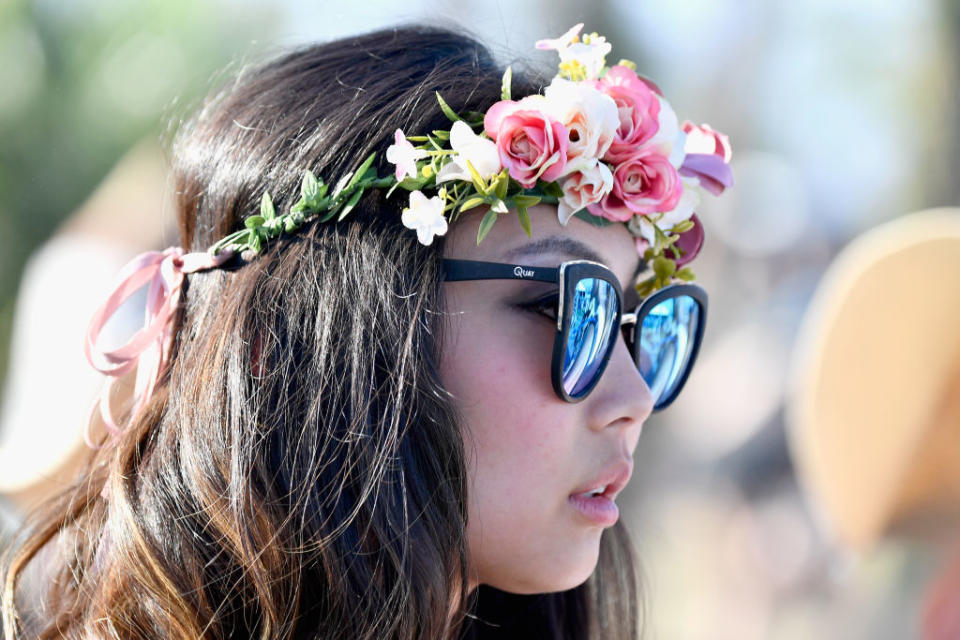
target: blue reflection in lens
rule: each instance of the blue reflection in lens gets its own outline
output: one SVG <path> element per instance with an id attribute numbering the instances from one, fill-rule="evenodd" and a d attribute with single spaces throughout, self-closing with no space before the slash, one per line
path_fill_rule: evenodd
<path id="1" fill-rule="evenodd" d="M 640 330 L 640 355 L 639 370 L 651 391 L 657 405 L 675 391 L 688 367 L 700 318 L 700 307 L 695 299 L 686 294 L 660 301 L 644 318 Z"/>
<path id="2" fill-rule="evenodd" d="M 596 278 L 584 278 L 577 283 L 570 312 L 570 329 L 566 345 L 562 376 L 562 384 L 568 395 L 576 397 L 582 394 L 591 384 L 601 366 L 611 338 L 611 333 L 618 310 L 618 302 L 616 290 L 612 284 L 604 280 Z"/>

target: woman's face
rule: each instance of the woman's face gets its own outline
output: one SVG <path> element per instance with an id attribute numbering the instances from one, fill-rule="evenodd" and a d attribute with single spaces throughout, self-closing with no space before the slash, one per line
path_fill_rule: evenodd
<path id="1" fill-rule="evenodd" d="M 441 364 L 441 375 L 462 414 L 469 481 L 467 533 L 472 587 L 484 583 L 512 593 L 539 593 L 570 589 L 584 582 L 596 567 L 602 530 L 609 525 L 587 517 L 577 506 L 576 496 L 616 476 L 626 478 L 632 468 L 632 457 L 643 423 L 652 411 L 653 400 L 622 338 L 618 340 L 600 382 L 582 403 L 567 403 L 554 395 L 550 371 L 556 321 L 541 310 L 524 307 L 557 290 L 557 284 L 507 280 L 492 280 L 443 283 L 449 323 Z M 501 216 L 479 247 L 475 241 L 481 214 L 466 214 L 448 233 L 445 256 L 455 258 L 552 267 L 571 259 L 595 259 L 610 268 L 625 286 L 625 308 L 636 304 L 636 293 L 630 285 L 639 262 L 632 237 L 622 224 L 599 228 L 573 217 L 566 228 L 559 225 L 555 206 L 538 205 L 529 210 L 534 236 L 526 237 L 514 213 Z"/>

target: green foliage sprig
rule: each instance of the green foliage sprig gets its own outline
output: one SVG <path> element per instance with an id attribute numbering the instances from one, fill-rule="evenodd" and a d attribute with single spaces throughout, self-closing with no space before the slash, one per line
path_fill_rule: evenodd
<path id="1" fill-rule="evenodd" d="M 263 193 L 259 214 L 246 217 L 244 221 L 245 228 L 221 239 L 210 250 L 215 255 L 225 250 L 241 253 L 249 252 L 255 254 L 260 252 L 265 241 L 276 238 L 283 233 L 291 233 L 308 221 L 317 218 L 323 223 L 333 219 L 342 220 L 351 212 L 367 189 L 389 187 L 396 183 L 394 176 L 379 177 L 373 163 L 376 157 L 374 152 L 355 170 L 342 177 L 329 195 L 329 185 L 309 171 L 305 172 L 301 187 L 301 198 L 285 213 L 278 216 L 269 191 Z"/>
<path id="2" fill-rule="evenodd" d="M 309 170 L 305 172 L 301 187 L 301 197 L 286 213 L 278 215 L 269 192 L 263 193 L 259 213 L 245 218 L 244 228 L 220 240 L 211 249 L 214 254 L 227 250 L 239 253 L 260 253 L 266 241 L 299 229 L 305 222 L 316 219 L 320 222 L 345 219 L 369 188 L 387 188 L 386 198 L 390 198 L 397 189 L 434 193 L 444 201 L 443 214 L 451 224 L 464 213 L 481 206 L 487 207 L 477 232 L 477 243 L 482 242 L 500 216 L 515 210 L 522 228 L 528 236 L 532 235 L 529 208 L 539 203 L 558 204 L 563 195 L 562 187 L 556 182 L 537 182 L 533 188 L 526 188 L 510 177 L 506 167 L 494 176 L 483 177 L 468 160 L 464 161 L 471 180 L 454 180 L 438 185 L 435 178 L 457 154 L 450 144 L 450 130 L 437 129 L 425 135 L 406 136 L 423 157 L 415 162 L 416 175 L 398 181 L 393 174 L 381 178 L 373 165 L 377 154 L 370 154 L 358 167 L 341 178 L 331 191 L 329 185 Z M 695 223 L 686 219 L 665 232 L 654 223 L 655 242 L 643 255 L 653 274 L 635 286 L 639 294 L 644 297 L 676 280 L 691 281 L 695 276 L 689 268 L 678 268 L 677 262 L 685 253 L 676 245 L 681 234 L 691 230 Z M 442 112 L 452 123 L 463 122 L 483 137 L 484 114 L 473 111 L 457 114 L 437 91 L 436 98 Z M 581 210 L 573 215 L 593 225 L 606 226 L 613 222 Z M 501 99 L 510 100 L 512 71 L 508 68 L 502 78 Z"/>

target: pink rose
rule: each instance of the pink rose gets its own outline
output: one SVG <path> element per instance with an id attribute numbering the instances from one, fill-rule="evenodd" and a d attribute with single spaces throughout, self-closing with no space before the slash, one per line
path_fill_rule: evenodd
<path id="1" fill-rule="evenodd" d="M 486 134 L 496 142 L 502 166 L 508 169 L 509 175 L 526 188 L 532 188 L 539 178 L 549 183 L 564 175 L 567 159 L 568 132 L 563 125 L 536 108 L 542 102 L 542 96 L 532 96 L 540 100 L 525 99 L 519 102 L 501 101 L 493 105 L 485 114 L 484 125 Z"/>
<path id="2" fill-rule="evenodd" d="M 595 87 L 612 98 L 618 107 L 619 127 L 612 143 L 603 159 L 614 163 L 621 162 L 631 155 L 638 146 L 651 139 L 658 131 L 658 117 L 660 109 L 660 102 L 647 83 L 640 79 L 633 70 L 625 66 L 617 65 L 608 70 L 604 77 L 594 83 Z"/>
<path id="3" fill-rule="evenodd" d="M 562 225 L 566 225 L 572 215 L 591 204 L 599 203 L 605 195 L 611 191 L 613 184 L 613 176 L 606 164 L 600 162 L 581 171 L 573 171 L 562 183 L 563 195 L 558 204 L 558 219 Z"/>
<path id="4" fill-rule="evenodd" d="M 682 129 L 686 133 L 685 158 L 679 170 L 680 175 L 696 179 L 701 187 L 715 195 L 720 195 L 726 188 L 733 186 L 733 176 L 729 164 L 733 152 L 727 136 L 714 130 L 708 125 L 699 126 L 687 121 L 682 124 Z"/>
<path id="5" fill-rule="evenodd" d="M 604 197 L 599 204 L 592 204 L 587 207 L 591 213 L 617 222 L 627 222 L 636 214 L 646 214 L 672 211 L 677 206 L 683 192 L 683 186 L 677 171 L 670 162 L 669 158 L 660 153 L 653 147 L 636 149 L 634 154 L 615 167 L 613 174 L 614 179 L 612 191 Z"/>
<path id="6" fill-rule="evenodd" d="M 726 163 L 730 162 L 732 155 L 732 149 L 726 135 L 714 130 L 708 124 L 698 125 L 686 120 L 681 127 L 686 136 L 685 153 L 719 155 Z"/>

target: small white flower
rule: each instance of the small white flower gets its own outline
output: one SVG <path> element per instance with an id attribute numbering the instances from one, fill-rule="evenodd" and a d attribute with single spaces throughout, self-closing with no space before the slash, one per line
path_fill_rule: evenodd
<path id="1" fill-rule="evenodd" d="M 467 160 L 485 180 L 500 172 L 501 166 L 498 151 L 495 143 L 491 140 L 474 133 L 471 127 L 462 121 L 456 121 L 450 131 L 450 146 L 456 153 L 447 164 L 442 167 L 438 173 L 436 180 L 437 184 L 452 180 L 463 180 L 470 181 L 472 177 L 467 167 Z"/>
<path id="2" fill-rule="evenodd" d="M 681 198 L 673 210 L 648 216 L 638 214 L 632 217 L 627 224 L 628 229 L 633 235 L 641 237 L 649 242 L 651 246 L 655 244 L 656 240 L 654 225 L 661 230 L 664 234 L 668 234 L 673 226 L 690 218 L 700 203 L 700 197 L 697 187 L 698 181 L 694 178 L 681 177 L 683 188 Z"/>
<path id="3" fill-rule="evenodd" d="M 605 64 L 605 56 L 611 52 L 612 48 L 611 44 L 606 41 L 605 37 L 594 34 L 585 35 L 580 39 L 579 34 L 583 27 L 583 23 L 578 23 L 559 38 L 538 40 L 535 47 L 542 50 L 557 50 L 562 63 L 576 62 L 586 70 L 586 79 L 594 79 L 598 77 Z"/>
<path id="4" fill-rule="evenodd" d="M 607 42 L 603 36 L 597 36 L 590 39 L 590 43 L 582 42 L 577 42 L 564 49 L 559 51 L 561 63 L 575 61 L 586 69 L 586 79 L 596 79 L 605 65 L 605 58 L 612 50 L 611 44 Z"/>
<path id="5" fill-rule="evenodd" d="M 538 40 L 535 44 L 536 48 L 542 50 L 555 50 L 560 51 L 569 47 L 578 36 L 585 23 L 578 23 L 561 36 L 553 39 L 544 39 Z"/>
<path id="6" fill-rule="evenodd" d="M 440 196 L 434 196 L 428 199 L 421 191 L 416 190 L 410 193 L 410 206 L 403 209 L 401 220 L 405 227 L 416 230 L 419 242 L 427 247 L 432 243 L 434 236 L 443 236 L 447 231 L 448 227 L 447 220 L 443 217 L 444 201 Z"/>
<path id="7" fill-rule="evenodd" d="M 424 158 L 428 155 L 426 151 L 422 149 L 416 149 L 407 139 L 401 129 L 395 130 L 395 144 L 389 146 L 386 153 L 386 159 L 390 162 L 396 165 L 395 175 L 397 180 L 401 181 L 407 176 L 414 178 L 417 177 L 417 172 L 416 161 L 420 159 Z"/>

